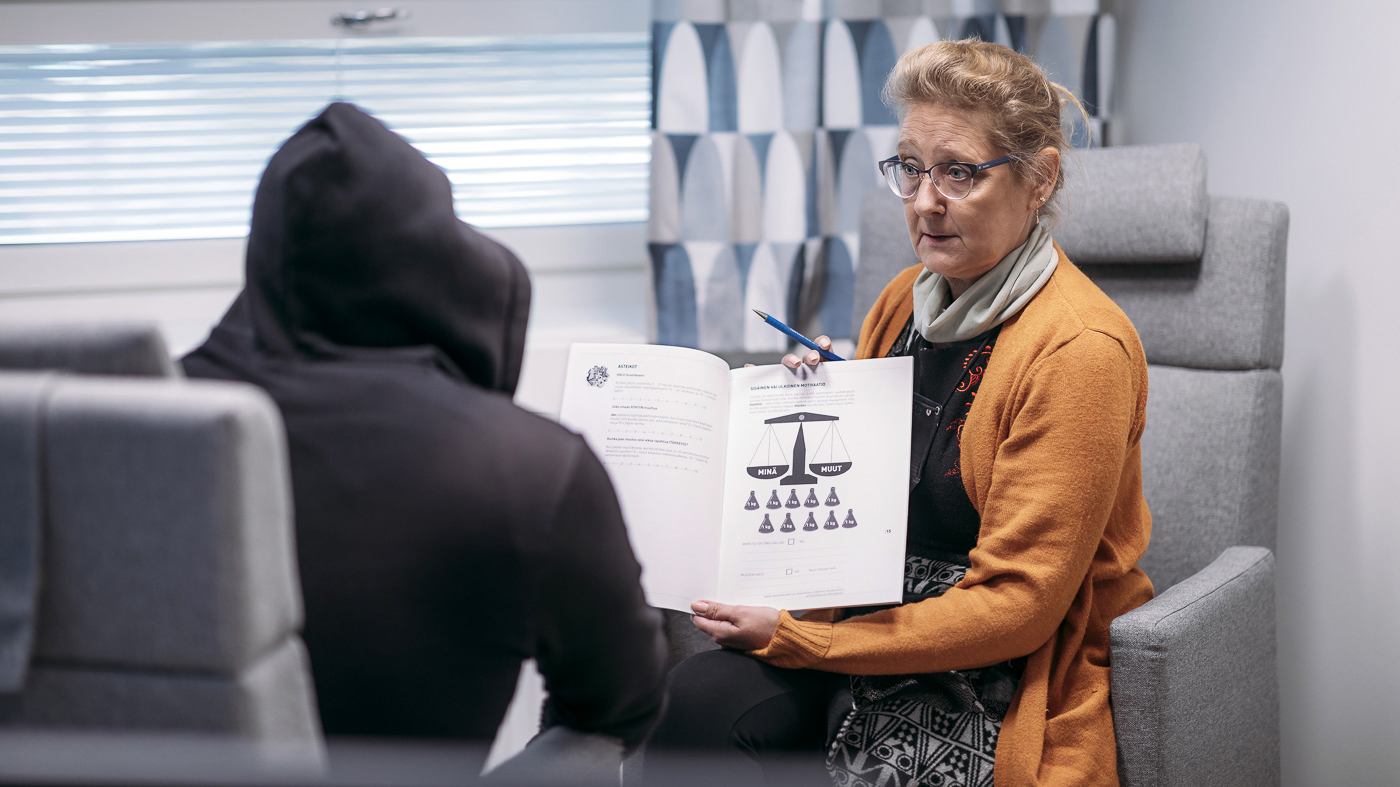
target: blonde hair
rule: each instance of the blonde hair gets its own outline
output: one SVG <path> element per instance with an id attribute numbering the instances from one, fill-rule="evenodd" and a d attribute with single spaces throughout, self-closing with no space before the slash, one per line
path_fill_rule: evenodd
<path id="1" fill-rule="evenodd" d="M 1000 44 L 971 39 L 956 41 L 938 41 L 905 53 L 888 76 L 883 92 L 884 102 L 893 108 L 901 121 L 910 105 L 928 103 L 983 114 L 989 121 L 989 142 L 1014 160 L 1009 166 L 1023 182 L 1038 183 L 1056 177 L 1051 195 L 1040 211 L 1048 219 L 1057 215 L 1057 197 L 1064 183 L 1064 166 L 1052 173 L 1053 162 L 1038 155 L 1045 147 L 1055 147 L 1064 155 L 1069 145 L 1062 123 L 1062 111 L 1066 103 L 1075 107 L 1088 123 L 1087 112 L 1071 91 L 1049 80 L 1039 66 L 1026 56 Z"/>

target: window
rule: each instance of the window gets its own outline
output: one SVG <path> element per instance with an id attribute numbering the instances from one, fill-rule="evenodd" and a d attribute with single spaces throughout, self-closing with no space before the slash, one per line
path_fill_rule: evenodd
<path id="1" fill-rule="evenodd" d="M 649 40 L 644 32 L 601 33 L 434 38 L 406 37 L 131 44 L 35 44 L 0 46 L 0 244 L 228 238 L 245 236 L 255 183 L 269 155 L 286 136 L 333 98 L 349 99 L 379 117 L 449 173 L 461 217 L 486 228 L 645 221 L 649 151 Z"/>
<path id="2" fill-rule="evenodd" d="M 535 287 L 530 328 L 532 347 L 579 341 L 644 341 L 647 331 L 646 174 L 649 145 L 649 0 L 395 0 L 408 17 L 355 29 L 331 25 L 332 15 L 386 4 L 335 0 L 0 0 L 0 315 L 5 320 L 137 320 L 157 322 L 177 355 L 198 343 L 241 288 L 248 205 L 263 164 L 279 143 L 338 93 L 366 107 L 421 148 L 456 179 L 459 213 L 511 247 L 530 270 Z M 124 169 L 142 176 L 160 169 L 185 191 L 161 192 L 158 179 L 122 178 L 35 173 L 63 159 L 103 159 L 108 171 Z M 615 100 L 591 102 L 585 116 L 595 121 L 606 106 L 607 123 L 547 129 L 594 88 L 616 89 Z M 159 125 L 183 124 L 184 142 L 151 143 Z M 87 133 L 92 142 L 74 145 L 40 125 Z M 483 119 L 487 100 L 497 101 L 497 120 L 471 128 L 462 118 Z M 581 209 L 560 207 L 569 194 L 587 196 Z M 92 129 L 128 123 L 127 131 L 107 136 Z M 493 150 L 486 142 L 493 126 L 505 135 Z M 594 66 L 593 85 L 570 81 Z M 95 105 L 107 114 L 84 118 L 78 110 Z M 107 95 L 102 101 L 76 100 L 78 94 Z M 537 378 L 555 380 L 550 361 Z M 472 93 L 468 77 L 486 80 Z M 20 196 L 19 188 L 50 190 Z M 35 116 L 35 108 L 63 111 Z"/>

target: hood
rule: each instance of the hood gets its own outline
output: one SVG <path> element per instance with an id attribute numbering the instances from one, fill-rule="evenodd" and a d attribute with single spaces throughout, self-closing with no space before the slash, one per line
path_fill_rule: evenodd
<path id="1" fill-rule="evenodd" d="M 456 219 L 450 183 L 444 173 L 383 124 L 350 104 L 335 103 L 300 129 L 272 156 L 257 189 L 247 249 L 245 290 L 229 317 L 241 311 L 261 351 L 276 357 L 315 360 L 422 360 L 427 358 L 449 373 L 486 388 L 513 393 L 520 371 L 530 294 L 527 272 L 512 252 Z"/>

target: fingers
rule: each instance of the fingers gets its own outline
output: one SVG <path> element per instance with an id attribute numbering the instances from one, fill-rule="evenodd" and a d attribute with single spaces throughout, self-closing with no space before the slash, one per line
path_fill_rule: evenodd
<path id="1" fill-rule="evenodd" d="M 817 366 L 823 359 L 821 353 L 816 350 L 809 350 L 799 355 L 793 352 L 782 356 L 781 363 L 791 369 L 796 370 L 804 363 L 812 367 Z M 829 336 L 822 334 L 815 339 L 815 343 L 824 351 L 831 351 L 833 345 Z"/>
<path id="2" fill-rule="evenodd" d="M 694 613 L 692 621 L 696 627 L 720 644 L 725 644 L 724 639 L 733 634 L 734 630 L 733 624 L 720 617 L 722 604 L 700 600 L 691 605 Z"/>
<path id="3" fill-rule="evenodd" d="M 816 350 L 808 350 L 800 355 L 793 353 L 788 353 L 781 359 L 781 363 L 791 369 L 796 370 L 804 363 L 810 367 L 815 368 L 823 359 L 821 353 Z M 814 341 L 823 351 L 830 351 L 832 347 L 832 341 L 828 335 L 821 335 Z"/>
<path id="4" fill-rule="evenodd" d="M 732 632 L 732 626 L 726 623 L 714 621 L 699 615 L 695 615 L 692 619 L 693 624 L 700 630 L 719 644 L 725 644 L 721 641 Z"/>
<path id="5" fill-rule="evenodd" d="M 717 619 L 722 617 L 721 610 L 726 606 L 724 605 L 706 600 L 697 600 L 691 604 L 692 611 L 698 616 L 713 619 Z"/>

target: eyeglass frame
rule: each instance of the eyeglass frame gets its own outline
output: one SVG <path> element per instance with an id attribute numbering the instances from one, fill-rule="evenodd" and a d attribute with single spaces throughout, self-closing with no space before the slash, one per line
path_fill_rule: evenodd
<path id="1" fill-rule="evenodd" d="M 985 170 L 1005 164 L 1013 162 L 1015 157 L 1007 156 L 980 164 L 973 164 L 968 162 L 954 161 L 941 162 L 926 169 L 919 169 L 901 160 L 897 154 L 890 158 L 877 162 L 877 166 L 890 189 L 902 199 L 911 199 L 917 196 L 925 176 L 930 184 L 944 197 L 951 200 L 962 200 L 970 195 L 977 175 Z M 941 167 L 949 167 L 955 165 L 960 165 L 971 169 L 967 193 L 959 197 L 952 196 L 942 191 L 932 174 L 932 170 Z M 914 192 L 906 196 L 897 189 L 888 172 L 889 168 L 895 166 L 909 166 L 914 168 L 920 176 Z"/>

